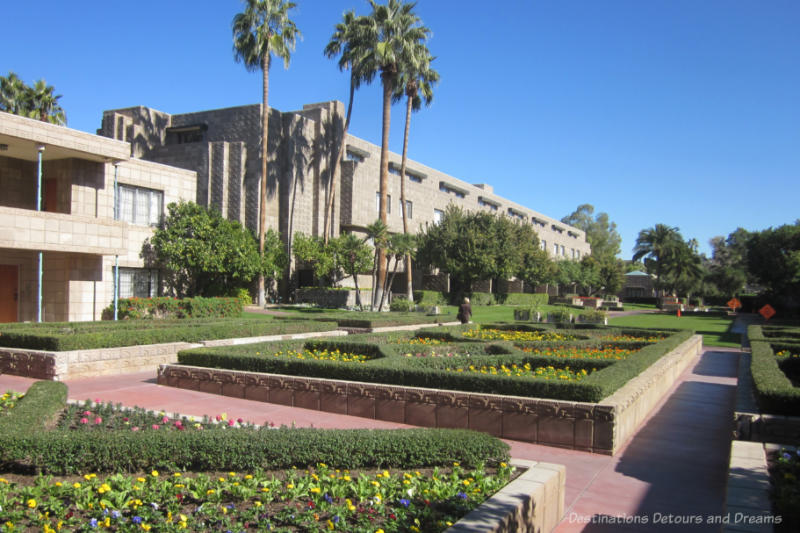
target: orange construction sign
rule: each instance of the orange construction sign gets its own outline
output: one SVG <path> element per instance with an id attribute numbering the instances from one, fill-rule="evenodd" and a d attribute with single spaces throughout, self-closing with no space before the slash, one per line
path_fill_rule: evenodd
<path id="1" fill-rule="evenodd" d="M 776 314 L 776 312 L 772 306 L 768 304 L 766 304 L 759 310 L 759 314 L 760 314 L 767 320 L 768 320 Z"/>
<path id="2" fill-rule="evenodd" d="M 734 311 L 742 306 L 741 302 L 736 298 L 735 297 L 728 301 L 726 305 L 729 307 Z"/>

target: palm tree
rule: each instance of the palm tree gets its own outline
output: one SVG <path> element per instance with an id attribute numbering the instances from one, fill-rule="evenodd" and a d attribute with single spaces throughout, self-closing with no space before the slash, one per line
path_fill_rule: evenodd
<path id="1" fill-rule="evenodd" d="M 637 238 L 632 259 L 634 262 L 646 257 L 655 267 L 657 289 L 663 289 L 664 277 L 667 273 L 669 268 L 669 263 L 684 243 L 677 227 L 670 227 L 663 224 L 657 224 L 652 228 L 641 230 Z"/>
<path id="2" fill-rule="evenodd" d="M 421 24 L 421 20 L 413 11 L 416 4 L 402 2 L 398 0 L 389 0 L 387 5 L 378 4 L 375 0 L 369 0 L 373 12 L 363 19 L 362 31 L 363 45 L 368 53 L 363 56 L 361 66 L 365 81 L 370 82 L 376 73 L 380 72 L 383 93 L 382 98 L 383 107 L 382 118 L 382 141 L 380 163 L 380 189 L 379 212 L 380 220 L 385 224 L 387 220 L 388 170 L 388 157 L 391 110 L 391 103 L 399 73 L 408 65 L 416 64 L 418 60 L 413 60 L 413 55 L 421 53 L 424 48 L 423 44 L 431 34 L 430 30 Z M 387 272 L 386 253 L 381 247 L 378 251 L 378 267 L 376 285 L 377 291 L 373 295 L 373 301 L 376 305 L 380 302 Z"/>
<path id="3" fill-rule="evenodd" d="M 58 102 L 62 95 L 55 95 L 53 85 L 47 85 L 44 79 L 40 79 L 31 87 L 26 90 L 25 98 L 27 101 L 29 118 L 37 119 L 41 121 L 59 125 L 66 125 L 66 119 L 64 111 L 61 107 Z"/>
<path id="4" fill-rule="evenodd" d="M 380 219 L 365 227 L 366 235 L 364 239 L 365 242 L 371 240 L 375 251 L 373 262 L 372 277 L 372 292 L 373 290 L 372 306 L 373 310 L 380 310 L 379 306 L 380 299 L 376 301 L 374 295 L 379 289 L 377 284 L 378 280 L 376 274 L 379 267 L 380 253 L 387 247 L 389 240 L 388 226 Z"/>
<path id="5" fill-rule="evenodd" d="M 335 26 L 335 31 L 324 50 L 325 57 L 332 58 L 341 54 L 338 64 L 340 71 L 350 69 L 350 83 L 349 96 L 345 122 L 341 140 L 333 166 L 325 214 L 324 238 L 327 243 L 332 231 L 332 222 L 336 185 L 341 169 L 341 163 L 345 154 L 346 139 L 350 123 L 355 91 L 367 77 L 361 70 L 362 63 L 361 58 L 365 52 L 359 29 L 364 26 L 363 17 L 357 17 L 352 10 L 344 13 L 342 22 Z"/>
<path id="6" fill-rule="evenodd" d="M 268 161 L 268 116 L 269 70 L 273 54 L 282 59 L 286 69 L 289 65 L 291 52 L 294 50 L 296 39 L 301 36 L 293 21 L 289 19 L 288 12 L 297 5 L 287 0 L 247 0 L 244 12 L 235 15 L 232 24 L 235 61 L 243 63 L 249 71 L 261 70 L 263 80 L 261 151 L 260 213 L 259 226 L 259 249 L 263 258 L 266 232 L 266 212 Z M 258 283 L 258 304 L 262 307 L 265 303 L 265 277 L 260 272 Z"/>
<path id="7" fill-rule="evenodd" d="M 28 88 L 22 80 L 11 70 L 7 77 L 0 77 L 0 109 L 9 113 L 20 115 L 27 115 L 26 92 Z"/>
<path id="8" fill-rule="evenodd" d="M 397 272 L 400 261 L 407 257 L 410 258 L 415 255 L 417 247 L 416 236 L 408 233 L 398 233 L 390 236 L 387 245 L 387 252 L 389 256 L 394 258 L 395 261 L 391 276 L 386 281 L 378 309 L 382 309 L 387 295 L 390 290 Z M 413 303 L 413 294 L 409 301 Z"/>
<path id="9" fill-rule="evenodd" d="M 407 99 L 406 108 L 406 116 L 400 173 L 401 209 L 404 234 L 408 234 L 408 218 L 405 191 L 405 176 L 406 172 L 408 144 L 412 111 L 418 111 L 421 107 L 423 100 L 426 106 L 430 105 L 433 99 L 433 85 L 439 81 L 439 73 L 431 68 L 432 58 L 426 48 L 419 54 L 414 54 L 412 58 L 421 60 L 417 64 L 407 65 L 405 70 L 400 75 L 400 81 L 397 87 L 394 100 L 400 100 L 404 95 Z M 407 299 L 413 302 L 412 263 L 411 255 L 406 255 L 405 264 L 407 280 Z M 425 47 L 424 43 L 419 45 Z"/>

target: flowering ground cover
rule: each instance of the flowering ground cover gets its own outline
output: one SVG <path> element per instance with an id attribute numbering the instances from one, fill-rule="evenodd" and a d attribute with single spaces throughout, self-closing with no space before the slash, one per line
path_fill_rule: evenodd
<path id="1" fill-rule="evenodd" d="M 411 338 L 401 338 L 396 340 L 395 343 L 399 344 L 420 345 L 429 346 L 438 345 L 442 344 L 443 340 L 427 337 L 413 337 Z"/>
<path id="2" fill-rule="evenodd" d="M 786 349 L 785 349 L 775 353 L 776 357 L 781 358 L 796 358 L 800 357 L 800 353 Z"/>
<path id="3" fill-rule="evenodd" d="M 0 415 L 4 413 L 13 408 L 20 399 L 24 397 L 24 393 L 20 393 L 13 391 L 8 391 L 1 396 L 0 397 Z"/>
<path id="4" fill-rule="evenodd" d="M 172 417 L 163 412 L 155 412 L 136 407 L 132 408 L 127 408 L 109 403 L 87 400 L 81 403 L 68 405 L 58 422 L 57 427 L 61 429 L 73 429 L 102 431 L 111 430 L 152 431 L 184 431 L 234 429 L 255 429 L 254 425 L 240 418 L 228 417 L 227 413 L 222 413 L 213 418 L 206 416 L 197 419 L 193 417 Z M 264 426 L 270 427 L 275 425 L 267 421 Z"/>
<path id="5" fill-rule="evenodd" d="M 282 357 L 292 359 L 307 359 L 321 361 L 352 362 L 363 363 L 374 358 L 368 355 L 345 352 L 338 349 L 311 349 L 295 350 L 289 349 L 271 353 L 266 353 L 262 354 L 259 350 L 255 355 L 264 355 L 278 358 Z"/>
<path id="6" fill-rule="evenodd" d="M 358 473 L 329 467 L 320 462 L 313 469 L 267 472 L 208 474 L 162 473 L 155 470 L 137 475 L 113 475 L 102 478 L 93 473 L 71 478 L 33 477 L 28 483 L 0 478 L 0 506 L 4 530 L 79 531 L 109 530 L 114 531 L 174 531 L 178 530 L 263 531 L 313 531 L 322 530 L 360 532 L 443 531 L 511 480 L 513 468 L 504 463 L 491 470 L 481 467 L 466 469 L 455 463 L 448 469 L 364 472 Z"/>
<path id="7" fill-rule="evenodd" d="M 463 332 L 463 336 L 470 339 L 489 340 L 524 341 L 570 341 L 578 338 L 574 335 L 568 334 L 561 332 L 545 331 L 506 330 L 490 328 L 482 328 L 468 330 Z"/>
<path id="8" fill-rule="evenodd" d="M 585 369 L 577 370 L 573 370 L 568 367 L 556 368 L 552 366 L 540 367 L 532 367 L 529 362 L 520 365 L 514 364 L 507 365 L 503 364 L 498 366 L 492 365 L 470 365 L 466 367 L 459 367 L 447 368 L 448 371 L 455 372 L 463 372 L 496 375 L 502 375 L 512 377 L 528 378 L 548 380 L 575 381 L 580 381 L 591 373 Z"/>
<path id="9" fill-rule="evenodd" d="M 609 344 L 598 347 L 590 347 L 592 348 L 563 346 L 553 347 L 548 346 L 543 347 L 520 346 L 519 349 L 529 354 L 540 356 L 555 357 L 569 359 L 591 359 L 622 360 L 639 350 L 629 349 Z"/>
<path id="10" fill-rule="evenodd" d="M 770 473 L 772 484 L 772 497 L 775 515 L 783 518 L 782 524 L 776 527 L 776 531 L 800 531 L 800 449 L 796 450 L 781 449 L 778 453 L 770 458 Z"/>
<path id="11" fill-rule="evenodd" d="M 643 335 L 621 334 L 613 334 L 611 335 L 603 335 L 598 337 L 600 340 L 617 342 L 629 342 L 627 341 L 637 342 L 656 343 L 667 337 L 664 335 Z"/>

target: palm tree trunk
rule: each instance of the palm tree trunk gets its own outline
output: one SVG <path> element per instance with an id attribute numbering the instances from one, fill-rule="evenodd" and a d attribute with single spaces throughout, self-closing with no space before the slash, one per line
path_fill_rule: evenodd
<path id="1" fill-rule="evenodd" d="M 268 104 L 269 82 L 269 72 L 271 56 L 267 52 L 262 61 L 263 83 L 262 113 L 261 166 L 260 196 L 259 243 L 259 251 L 262 258 L 264 257 L 266 221 L 267 180 L 268 174 L 268 121 L 269 109 Z M 260 271 L 258 281 L 258 305 L 262 307 L 266 304 L 265 285 L 264 273 Z"/>
<path id="2" fill-rule="evenodd" d="M 379 216 L 382 223 L 387 224 L 388 166 L 389 137 L 391 113 L 391 100 L 393 85 L 393 74 L 385 72 L 381 74 L 383 90 L 382 141 L 380 163 L 380 187 Z M 379 306 L 378 311 L 382 310 L 380 306 L 383 301 L 383 287 L 385 283 L 387 273 L 386 256 L 385 248 L 380 247 L 378 251 L 378 267 L 376 285 L 376 292 L 373 296 L 373 303 Z"/>
<path id="3" fill-rule="evenodd" d="M 333 164 L 328 201 L 325 214 L 324 243 L 327 244 L 331 235 L 333 223 L 332 223 L 334 199 L 335 201 L 336 186 L 341 170 L 341 164 L 345 154 L 347 133 L 349 129 L 353 104 L 355 85 L 351 74 L 348 106 L 346 114 L 346 118 L 337 156 Z"/>
<path id="4" fill-rule="evenodd" d="M 404 235 L 408 233 L 407 209 L 405 191 L 405 177 L 407 161 L 408 142 L 409 138 L 411 114 L 412 114 L 412 100 L 411 96 L 407 96 L 407 102 L 406 117 L 400 175 L 401 199 L 401 205 L 403 228 Z M 413 302 L 413 290 L 412 273 L 411 254 L 405 255 L 405 265 L 407 284 L 407 300 Z"/>

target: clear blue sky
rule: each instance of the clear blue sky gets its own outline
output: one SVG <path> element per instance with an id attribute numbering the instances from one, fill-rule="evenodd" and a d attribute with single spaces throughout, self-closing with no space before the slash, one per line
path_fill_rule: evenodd
<path id="1" fill-rule="evenodd" d="M 711 236 L 728 234 L 739 226 L 753 231 L 792 222 L 800 216 L 800 3 L 796 0 L 595 0 L 478 2 L 470 0 L 419 0 L 416 11 L 433 32 L 430 48 L 441 76 L 433 105 L 413 117 L 409 157 L 468 182 L 493 184 L 497 193 L 558 219 L 586 202 L 609 214 L 622 236 L 622 258 L 629 258 L 639 230 L 661 223 L 679 227 L 685 239 L 696 238 L 705 253 Z M 94 133 L 100 124 L 103 110 L 138 105 L 179 113 L 260 102 L 261 78 L 233 61 L 230 22 L 243 4 L 236 0 L 141 0 L 137 2 L 44 0 L 37 2 L 3 2 L 0 38 L 0 75 L 14 70 L 28 84 L 43 76 L 61 94 L 70 127 Z M 298 109 L 305 103 L 347 98 L 348 77 L 321 53 L 345 9 L 367 14 L 367 0 L 298 0 L 293 18 L 303 34 L 288 70 L 276 63 L 271 70 L 270 106 L 285 111 Z M 380 93 L 377 83 L 357 93 L 351 133 L 380 144 Z M 393 107 L 391 149 L 401 151 L 403 107 Z"/>

